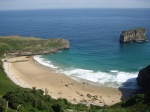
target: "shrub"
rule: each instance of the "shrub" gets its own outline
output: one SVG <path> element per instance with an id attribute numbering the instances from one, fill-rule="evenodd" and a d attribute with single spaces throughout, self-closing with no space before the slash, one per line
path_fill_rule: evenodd
<path id="1" fill-rule="evenodd" d="M 2 98 L 0 98 L 0 112 L 4 112 L 6 109 L 6 104 L 7 106 L 6 101 L 6 100 Z"/>

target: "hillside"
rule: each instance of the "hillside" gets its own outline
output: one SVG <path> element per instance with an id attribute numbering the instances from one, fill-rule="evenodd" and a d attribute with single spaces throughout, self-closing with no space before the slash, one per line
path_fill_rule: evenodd
<path id="1" fill-rule="evenodd" d="M 68 40 L 56 38 L 54 39 L 41 39 L 32 37 L 28 37 L 12 36 L 1 36 L 0 39 L 0 56 L 26 56 L 35 55 L 46 54 L 55 53 L 61 50 L 68 49 L 69 49 L 70 45 Z"/>

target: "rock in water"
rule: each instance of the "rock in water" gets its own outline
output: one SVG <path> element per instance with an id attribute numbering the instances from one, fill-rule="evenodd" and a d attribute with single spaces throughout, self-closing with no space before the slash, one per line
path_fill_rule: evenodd
<path id="1" fill-rule="evenodd" d="M 150 91 L 150 65 L 141 70 L 140 71 L 137 78 L 137 84 L 142 87 L 142 89 L 146 90 L 149 89 Z"/>
<path id="2" fill-rule="evenodd" d="M 146 29 L 144 28 L 136 28 L 134 29 L 123 31 L 122 30 L 122 34 L 120 36 L 120 42 L 126 43 L 127 42 L 143 42 L 147 41 L 146 33 Z"/>

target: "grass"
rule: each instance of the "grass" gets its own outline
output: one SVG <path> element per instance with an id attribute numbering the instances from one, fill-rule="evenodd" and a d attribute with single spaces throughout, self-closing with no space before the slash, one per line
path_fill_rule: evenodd
<path id="1" fill-rule="evenodd" d="M 68 49 L 69 47 L 69 42 L 67 40 L 55 38 L 56 39 L 42 39 L 31 37 L 27 37 L 11 36 L 7 36 L 5 37 L 0 37 L 0 56 L 3 56 L 4 53 L 8 54 L 13 53 L 18 53 L 16 54 L 21 55 L 21 53 L 26 52 L 33 54 L 44 54 L 45 51 L 47 54 L 50 53 L 63 49 Z"/>
<path id="2" fill-rule="evenodd" d="M 7 76 L 5 72 L 4 71 L 3 67 L 2 66 L 2 62 L 0 59 L 0 96 L 2 96 L 11 91 L 14 91 L 18 89 L 18 88 L 22 88 L 21 87 L 12 82 Z"/>

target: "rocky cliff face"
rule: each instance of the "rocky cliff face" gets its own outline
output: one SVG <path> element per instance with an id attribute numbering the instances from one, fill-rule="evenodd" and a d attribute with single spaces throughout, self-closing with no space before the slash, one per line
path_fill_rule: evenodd
<path id="1" fill-rule="evenodd" d="M 136 28 L 134 29 L 123 31 L 122 30 L 122 34 L 120 36 L 120 42 L 126 43 L 127 42 L 143 42 L 147 41 L 146 33 L 146 29 L 144 28 Z"/>
<path id="2" fill-rule="evenodd" d="M 5 55 L 5 56 L 9 57 L 22 56 L 41 55 L 44 54 L 48 54 L 55 53 L 61 50 L 69 49 L 70 48 L 70 44 L 68 40 L 58 38 L 48 39 L 43 39 L 27 37 L 11 36 L 7 36 L 9 37 L 0 37 L 0 45 L 4 45 L 0 47 L 1 48 L 0 50 L 6 51 L 5 52 L 4 51 Z"/>
<path id="3" fill-rule="evenodd" d="M 149 89 L 150 91 L 150 65 L 141 70 L 140 71 L 138 75 L 137 82 L 138 85 L 142 87 L 142 89 L 147 90 Z"/>

